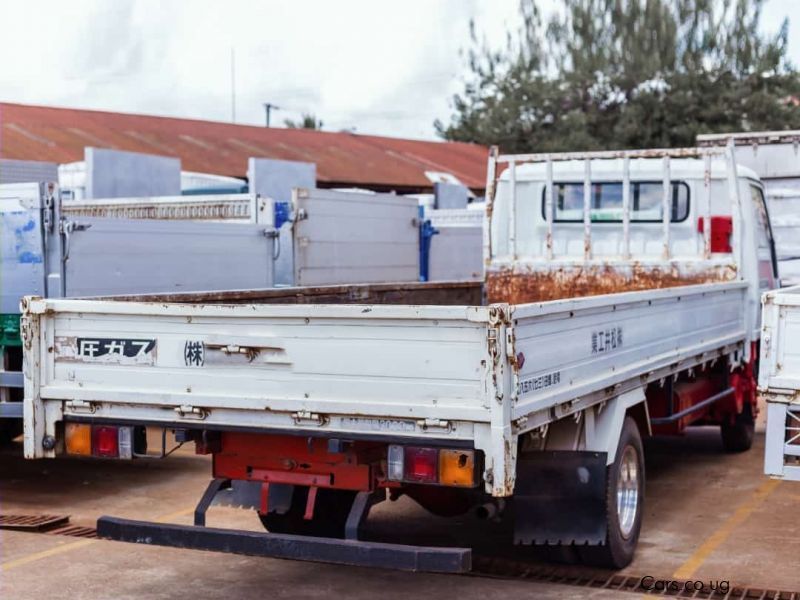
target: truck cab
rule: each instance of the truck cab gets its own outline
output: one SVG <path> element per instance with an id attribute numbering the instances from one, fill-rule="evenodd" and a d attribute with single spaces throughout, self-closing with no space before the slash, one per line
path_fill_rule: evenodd
<path id="1" fill-rule="evenodd" d="M 667 163 L 659 158 L 624 159 L 620 158 L 553 161 L 550 185 L 544 161 L 505 168 L 498 178 L 487 250 L 489 301 L 538 301 L 742 278 L 755 283 L 752 290 L 755 312 L 753 323 L 756 328 L 760 293 L 778 286 L 778 274 L 772 232 L 762 184 L 753 170 L 736 165 L 735 197 L 731 195 L 728 166 L 722 156 L 708 161 L 692 158 L 678 158 Z M 539 273 L 547 275 L 547 288 L 529 286 Z M 550 203 L 547 196 L 548 184 L 553 191 Z M 627 200 L 622 189 L 628 187 Z M 625 222 L 626 202 L 629 218 Z"/>

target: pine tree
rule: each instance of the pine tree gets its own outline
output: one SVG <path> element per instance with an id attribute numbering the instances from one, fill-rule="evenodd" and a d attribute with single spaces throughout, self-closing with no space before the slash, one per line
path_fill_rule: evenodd
<path id="1" fill-rule="evenodd" d="M 475 24 L 472 29 L 472 47 L 468 54 L 469 75 L 462 92 L 453 98 L 454 113 L 449 124 L 434 123 L 439 134 L 446 139 L 499 145 L 506 151 L 548 151 L 685 146 L 693 144 L 697 133 L 800 128 L 800 76 L 787 57 L 788 20 L 772 37 L 761 32 L 760 19 L 764 0 L 565 0 L 563 9 L 545 21 L 534 0 L 521 0 L 519 32 L 509 36 L 502 50 L 491 49 L 477 37 Z"/>

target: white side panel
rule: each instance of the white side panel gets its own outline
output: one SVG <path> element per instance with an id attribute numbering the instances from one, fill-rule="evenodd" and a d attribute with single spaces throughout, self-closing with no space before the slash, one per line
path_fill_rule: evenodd
<path id="1" fill-rule="evenodd" d="M 800 283 L 800 175 L 787 179 L 774 179 L 764 181 L 771 225 L 775 241 L 776 254 L 779 260 L 779 273 L 782 285 L 796 285 Z"/>
<path id="2" fill-rule="evenodd" d="M 764 305 L 762 327 L 764 329 L 762 346 L 759 385 L 762 389 L 777 390 L 800 390 L 800 286 L 776 291 L 764 295 Z"/>
<path id="3" fill-rule="evenodd" d="M 483 230 L 481 226 L 475 227 L 467 227 L 450 226 L 438 228 L 438 233 L 432 237 L 431 241 L 429 261 L 429 281 L 451 281 L 466 280 L 479 281 L 483 279 L 483 269 L 482 242 Z"/>
<path id="4" fill-rule="evenodd" d="M 45 253 L 43 245 L 43 202 L 40 192 L 40 184 L 36 183 L 0 185 L 0 314 L 18 314 L 20 298 L 25 295 L 45 295 Z"/>
<path id="5" fill-rule="evenodd" d="M 518 306 L 514 311 L 514 351 L 523 364 L 517 375 L 518 398 L 513 413 L 514 420 L 537 411 L 605 389 L 630 379 L 731 344 L 740 344 L 745 338 L 745 284 L 736 282 L 610 295 Z"/>
<path id="6" fill-rule="evenodd" d="M 736 144 L 735 149 L 736 162 L 752 169 L 763 179 L 794 177 L 800 177 L 800 147 L 797 143 L 786 142 L 782 143 L 770 143 Z"/>
<path id="7" fill-rule="evenodd" d="M 58 165 L 55 163 L 39 161 L 8 159 L 0 159 L 0 184 L 26 183 L 33 182 L 58 182 Z"/>
<path id="8" fill-rule="evenodd" d="M 293 242 L 294 246 L 295 286 L 306 286 L 351 283 L 374 283 L 419 281 L 419 254 L 418 205 L 416 199 L 386 194 L 368 194 L 312 189 L 299 189 L 295 191 L 294 205 L 295 218 Z"/>
<path id="9" fill-rule="evenodd" d="M 65 241 L 65 253 L 68 257 L 65 266 L 66 296 L 83 296 L 257 288 L 272 287 L 274 241 L 266 236 L 264 227 L 244 224 L 173 221 L 80 218 L 75 220 L 77 227 Z"/>
<path id="10" fill-rule="evenodd" d="M 181 194 L 181 162 L 179 158 L 101 148 L 85 147 L 86 181 L 86 198 L 105 198 L 147 196 L 175 196 Z"/>

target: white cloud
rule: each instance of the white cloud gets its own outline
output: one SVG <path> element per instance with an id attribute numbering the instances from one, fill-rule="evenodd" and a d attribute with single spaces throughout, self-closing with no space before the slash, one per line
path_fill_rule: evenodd
<path id="1" fill-rule="evenodd" d="M 32 0 L 0 3 L 3 34 L 0 38 L 0 100 L 220 120 L 231 119 L 230 52 L 235 47 L 237 122 L 263 125 L 263 102 L 270 101 L 284 109 L 273 116 L 275 123 L 311 111 L 324 121 L 327 129 L 356 127 L 360 133 L 432 138 L 434 118 L 448 119 L 450 96 L 459 90 L 465 67 L 458 50 L 469 45 L 469 20 L 474 17 L 492 44 L 502 45 L 508 26 L 516 28 L 518 0 L 406 0 L 401 3 L 384 0 L 226 0 L 68 0 Z M 764 9 L 764 23 L 772 31 L 797 0 L 771 0 Z M 792 40 L 791 53 L 800 64 L 800 42 Z"/>

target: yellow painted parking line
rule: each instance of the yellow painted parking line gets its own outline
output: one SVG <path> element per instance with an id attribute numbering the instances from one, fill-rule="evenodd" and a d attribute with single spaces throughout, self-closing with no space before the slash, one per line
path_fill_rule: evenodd
<path id="1" fill-rule="evenodd" d="M 57 546 L 46 550 L 32 553 L 22 557 L 5 562 L 0 565 L 0 571 L 4 572 L 23 565 L 42 559 L 79 549 L 94 543 L 99 540 L 91 539 L 84 539 L 79 541 Z M 177 518 L 194 513 L 194 506 L 177 511 L 159 517 L 153 520 L 159 523 L 165 523 Z"/>
<path id="2" fill-rule="evenodd" d="M 710 536 L 702 544 L 689 559 L 684 562 L 672 576 L 676 579 L 686 579 L 691 578 L 709 556 L 727 539 L 734 530 L 748 518 L 751 514 L 777 487 L 782 481 L 771 479 L 759 486 L 746 502 L 739 506 L 733 514 Z"/>
<path id="3" fill-rule="evenodd" d="M 158 517 L 154 521 L 158 523 L 166 523 L 176 518 L 188 515 L 193 514 L 195 510 L 195 506 L 190 508 L 185 508 L 181 510 Z"/>
<path id="4" fill-rule="evenodd" d="M 54 547 L 43 551 L 37 552 L 0 564 L 0 570 L 4 572 L 9 570 L 44 558 L 72 551 L 91 544 L 97 541 L 92 539 L 85 539 L 79 541 Z"/>

